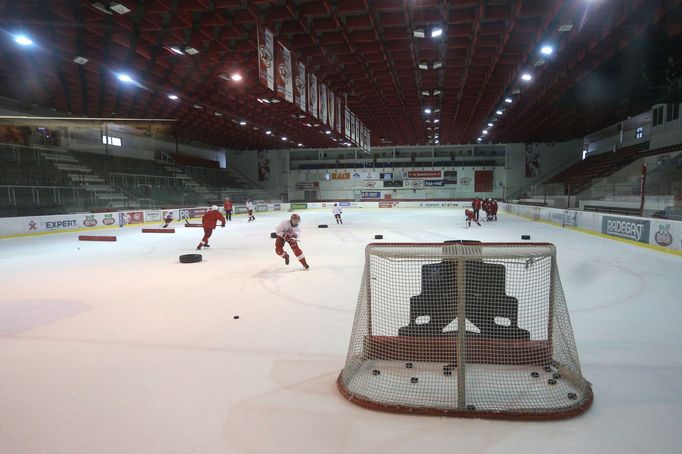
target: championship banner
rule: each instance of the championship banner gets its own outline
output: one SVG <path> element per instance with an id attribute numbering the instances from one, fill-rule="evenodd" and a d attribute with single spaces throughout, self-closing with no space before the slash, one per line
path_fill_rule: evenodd
<path id="1" fill-rule="evenodd" d="M 329 89 L 328 94 L 328 123 L 331 129 L 333 130 L 335 125 L 335 95 Z"/>
<path id="2" fill-rule="evenodd" d="M 350 140 L 355 143 L 356 141 L 356 131 L 357 123 L 355 115 L 351 112 L 351 119 L 350 136 Z"/>
<path id="3" fill-rule="evenodd" d="M 309 101 L 309 112 L 316 118 L 318 118 L 318 98 L 317 77 L 312 73 L 310 74 L 308 95 Z"/>
<path id="4" fill-rule="evenodd" d="M 340 135 L 342 132 L 342 105 L 341 98 L 337 96 L 336 98 L 335 119 L 336 130 Z"/>
<path id="5" fill-rule="evenodd" d="M 295 62 L 294 67 L 294 102 L 297 107 L 306 113 L 307 108 L 306 99 L 306 72 L 305 65 L 299 60 L 294 58 Z"/>
<path id="6" fill-rule="evenodd" d="M 272 32 L 266 28 L 258 28 L 258 42 L 259 78 L 260 82 L 271 90 L 275 90 L 274 61 L 274 37 Z"/>
<path id="7" fill-rule="evenodd" d="M 293 102 L 293 78 L 291 60 L 291 53 L 281 42 L 277 42 L 277 48 L 276 59 L 277 71 L 276 78 L 277 96 L 284 99 L 289 102 Z"/>
<path id="8" fill-rule="evenodd" d="M 327 89 L 325 84 L 319 84 L 319 118 L 325 125 L 328 121 L 327 104 L 328 101 L 327 96 Z"/>
<path id="9" fill-rule="evenodd" d="M 348 107 L 344 107 L 344 115 L 345 119 L 344 124 L 344 134 L 346 138 L 350 139 L 350 133 L 351 117 L 351 113 Z"/>

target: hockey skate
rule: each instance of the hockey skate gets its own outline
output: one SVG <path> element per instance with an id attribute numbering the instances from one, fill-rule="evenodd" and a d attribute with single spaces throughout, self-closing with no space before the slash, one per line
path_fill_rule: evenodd
<path id="1" fill-rule="evenodd" d="M 289 256 L 288 254 L 283 257 L 285 262 L 285 265 L 289 265 L 290 259 L 289 261 Z"/>

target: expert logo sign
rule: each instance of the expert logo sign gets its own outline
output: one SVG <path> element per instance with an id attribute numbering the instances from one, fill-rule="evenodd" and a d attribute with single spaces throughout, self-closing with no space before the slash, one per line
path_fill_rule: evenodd
<path id="1" fill-rule="evenodd" d="M 604 216 L 602 220 L 602 233 L 613 236 L 644 243 L 648 243 L 650 227 L 650 221 L 644 221 L 636 219 L 623 218 Z"/>

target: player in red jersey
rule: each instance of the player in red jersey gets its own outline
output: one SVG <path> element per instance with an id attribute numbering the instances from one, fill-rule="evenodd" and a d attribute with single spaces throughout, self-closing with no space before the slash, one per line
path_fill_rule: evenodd
<path id="1" fill-rule="evenodd" d="M 296 257 L 307 271 L 309 267 L 302 251 L 298 246 L 298 242 L 301 232 L 299 225 L 300 225 L 300 216 L 297 214 L 292 214 L 289 220 L 285 220 L 278 225 L 275 232 L 276 234 L 275 250 L 276 254 L 284 259 L 286 265 L 289 265 L 289 256 L 283 249 L 285 242 L 288 243 Z"/>
<path id="2" fill-rule="evenodd" d="M 208 241 L 217 225 L 218 220 L 222 223 L 221 227 L 225 227 L 226 220 L 223 215 L 219 211 L 217 206 L 213 205 L 209 209 L 207 213 L 203 215 L 202 220 L 202 224 L 204 231 L 204 235 L 201 242 L 199 244 L 196 249 L 201 250 L 203 246 L 207 248 L 211 246 L 209 246 Z"/>
<path id="3" fill-rule="evenodd" d="M 478 226 L 482 226 L 481 225 L 477 219 L 476 221 L 475 214 L 473 211 L 469 209 L 465 209 L 465 215 L 467 226 L 468 227 L 472 226 L 471 225 L 471 221 L 474 221 Z"/>
<path id="4" fill-rule="evenodd" d="M 227 221 L 231 221 L 231 218 L 233 209 L 233 205 L 230 199 L 231 198 L 225 198 L 224 202 L 224 206 L 225 216 Z"/>
<path id="5" fill-rule="evenodd" d="M 492 220 L 497 221 L 498 202 L 497 201 L 493 199 L 491 202 L 491 214 L 490 212 L 491 218 Z"/>
<path id="6" fill-rule="evenodd" d="M 480 199 L 479 198 L 475 198 L 472 202 L 472 206 L 476 222 L 477 221 L 479 220 L 479 215 L 481 207 L 482 204 Z"/>

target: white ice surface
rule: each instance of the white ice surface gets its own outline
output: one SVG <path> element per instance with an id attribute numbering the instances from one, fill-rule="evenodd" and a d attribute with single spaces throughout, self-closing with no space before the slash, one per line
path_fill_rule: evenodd
<path id="1" fill-rule="evenodd" d="M 681 451 L 682 407 L 682 258 L 506 215 L 497 222 L 464 230 L 461 209 L 361 209 L 344 211 L 345 226 L 336 226 L 329 211 L 302 211 L 303 249 L 312 268 L 304 272 L 295 260 L 288 268 L 276 255 L 269 234 L 288 213 L 258 213 L 255 224 L 238 215 L 225 229 L 217 229 L 201 264 L 179 264 L 178 255 L 193 252 L 203 232 L 178 225 L 175 235 L 143 234 L 135 227 L 97 232 L 118 235 L 118 243 L 77 242 L 77 233 L 0 240 L 0 453 L 98 453 L 431 453 L 450 452 L 652 453 Z M 336 389 L 336 378 L 345 360 L 364 260 L 363 247 L 379 233 L 388 241 L 439 241 L 451 239 L 518 241 L 522 233 L 557 245 L 559 266 L 584 374 L 594 385 L 594 407 L 578 418 L 555 422 L 510 422 L 396 415 L 366 410 L 345 400 Z M 323 221 L 329 229 L 316 228 Z"/>

